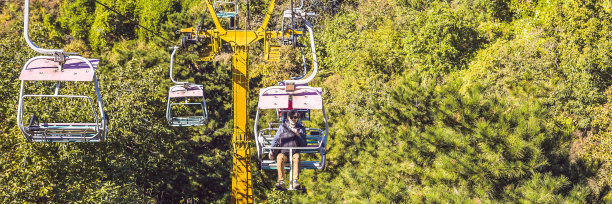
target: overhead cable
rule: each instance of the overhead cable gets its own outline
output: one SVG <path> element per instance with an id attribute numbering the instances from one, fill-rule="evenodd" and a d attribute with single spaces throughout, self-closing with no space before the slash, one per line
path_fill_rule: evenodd
<path id="1" fill-rule="evenodd" d="M 160 32 L 156 32 L 146 27 L 141 25 L 137 22 L 133 20 L 126 17 L 117 11 L 102 3 L 97 0 L 93 0 L 96 1 L 94 2 L 102 6 L 106 9 L 115 13 L 120 17 L 133 23 L 137 26 L 151 33 L 155 36 L 160 38 L 174 45 L 177 45 L 177 43 L 171 41 L 166 38 L 162 37 Z"/>

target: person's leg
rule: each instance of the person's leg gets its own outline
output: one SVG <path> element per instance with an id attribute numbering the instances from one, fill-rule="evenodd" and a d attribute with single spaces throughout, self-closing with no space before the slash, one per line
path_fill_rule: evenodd
<path id="1" fill-rule="evenodd" d="M 293 164 L 293 169 L 292 167 L 293 175 L 293 180 L 298 180 L 299 176 L 300 154 L 298 153 L 294 153 L 293 156 L 292 160 Z"/>
<path id="2" fill-rule="evenodd" d="M 281 153 L 280 152 L 277 156 L 277 167 L 278 177 L 278 181 L 280 181 L 284 180 L 284 167 L 287 160 L 288 159 L 285 154 Z"/>

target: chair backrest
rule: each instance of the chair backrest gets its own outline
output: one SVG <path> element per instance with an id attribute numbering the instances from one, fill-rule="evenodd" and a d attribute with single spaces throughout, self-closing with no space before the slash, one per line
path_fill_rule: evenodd
<path id="1" fill-rule="evenodd" d="M 297 86 L 295 91 L 291 92 L 287 92 L 282 86 L 277 86 L 275 87 L 271 87 L 260 90 L 260 94 L 259 98 L 258 107 L 260 109 L 286 109 L 290 108 L 290 99 L 291 101 L 291 108 L 296 109 L 323 109 L 321 94 L 323 90 L 319 87 Z"/>
<path id="2" fill-rule="evenodd" d="M 203 86 L 201 85 L 188 86 L 186 87 L 183 85 L 177 85 L 172 87 L 171 87 L 169 95 L 170 98 L 185 97 L 203 97 Z"/>
<path id="3" fill-rule="evenodd" d="M 88 64 L 88 63 L 80 59 L 66 59 L 65 64 L 62 66 L 59 62 L 55 62 L 52 58 L 36 58 L 28 62 L 21 73 L 19 79 L 23 81 L 93 81 L 94 75 L 100 59 L 87 59 L 93 66 L 93 70 Z M 61 65 L 62 70 L 58 69 Z"/>

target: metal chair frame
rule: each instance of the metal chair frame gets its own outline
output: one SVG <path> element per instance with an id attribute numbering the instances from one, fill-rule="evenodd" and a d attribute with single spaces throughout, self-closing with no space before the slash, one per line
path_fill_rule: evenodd
<path id="1" fill-rule="evenodd" d="M 326 154 L 326 149 L 329 131 L 329 125 L 323 104 L 321 100 L 321 110 L 326 129 L 312 128 L 306 128 L 307 133 L 317 132 L 319 134 L 310 134 L 306 135 L 308 145 L 305 147 L 272 147 L 270 143 L 273 139 L 276 128 L 271 126 L 282 124 L 280 123 L 268 123 L 268 127 L 260 129 L 258 128 L 261 107 L 259 105 L 257 110 L 254 125 L 254 133 L 257 150 L 258 168 L 263 169 L 277 169 L 276 160 L 262 159 L 268 152 L 275 150 L 289 150 L 291 156 L 294 150 L 300 150 L 300 154 L 315 154 L 319 155 L 319 160 L 313 161 L 300 160 L 300 169 L 310 169 L 321 170 L 325 168 Z M 260 98 L 270 90 L 284 90 L 286 86 L 273 86 L 260 90 Z M 321 92 L 317 88 L 306 86 L 298 86 L 296 90 L 307 90 L 316 93 L 320 98 Z M 288 190 L 301 190 L 299 189 L 295 189 L 291 183 Z M 291 170 L 292 165 L 285 165 L 285 169 Z M 292 159 L 290 156 L 288 164 L 292 164 Z M 290 171 L 290 177 L 292 177 L 292 171 Z M 291 95 L 294 93 L 286 93 Z M 270 108 L 262 108 L 266 110 Z"/>
<path id="2" fill-rule="evenodd" d="M 200 126 L 205 124 L 208 117 L 206 102 L 203 89 L 203 85 L 193 84 L 186 82 L 182 82 L 176 81 L 173 77 L 173 67 L 174 57 L 179 47 L 171 47 L 173 50 L 171 55 L 170 68 L 169 75 L 171 80 L 175 85 L 170 87 L 168 96 L 167 101 L 166 114 L 166 118 L 170 126 L 180 127 L 187 126 Z M 202 115 L 194 116 L 185 116 L 179 117 L 173 116 L 172 111 L 172 106 L 199 106 L 202 110 Z M 173 98 L 184 98 L 186 102 L 171 102 Z M 194 103 L 192 102 L 188 102 L 188 98 L 197 98 L 199 102 L 201 97 L 201 102 Z M 173 94 L 178 92 L 183 92 L 183 94 Z"/>
<path id="3" fill-rule="evenodd" d="M 177 103 L 173 103 L 171 102 L 173 98 L 179 98 L 177 97 L 172 97 L 169 93 L 168 99 L 167 105 L 166 116 L 168 122 L 170 126 L 200 126 L 205 124 L 208 117 L 205 99 L 203 95 L 199 96 L 185 96 L 185 102 Z M 202 109 L 203 115 L 201 116 L 186 116 L 178 117 L 172 115 L 172 106 L 198 106 Z M 169 91 L 171 93 L 180 89 L 186 90 L 187 89 L 196 87 L 203 92 L 202 85 L 186 84 L 188 86 L 182 85 L 176 85 L 171 87 Z M 201 98 L 201 102 L 194 103 L 192 102 L 188 102 L 188 98 Z"/>
<path id="4" fill-rule="evenodd" d="M 98 81 L 96 75 L 94 66 L 90 60 L 77 55 L 79 53 L 68 53 L 61 49 L 46 49 L 36 46 L 31 40 L 29 36 L 29 0 L 25 0 L 24 11 L 24 29 L 23 34 L 27 44 L 30 48 L 39 53 L 47 55 L 48 56 L 37 56 L 30 59 L 26 62 L 22 70 L 20 77 L 21 82 L 19 99 L 17 111 L 17 125 L 27 141 L 40 142 L 100 142 L 106 140 L 108 121 L 103 106 Z M 24 98 L 83 98 L 88 100 L 93 115 L 95 119 L 95 123 L 40 123 L 35 126 L 33 124 L 25 125 L 23 120 L 24 108 Z M 95 109 L 92 98 L 85 95 L 59 95 L 60 81 L 86 81 L 93 82 L 97 100 L 98 112 Z M 25 94 L 26 81 L 56 81 L 55 92 L 53 95 L 34 94 Z M 80 61 L 86 65 L 86 68 L 79 67 L 77 62 L 74 69 L 66 70 L 64 66 L 73 64 L 67 61 Z M 51 62 L 57 69 L 51 72 L 55 67 L 37 67 L 41 63 Z M 73 75 L 65 74 L 71 71 L 74 73 Z M 33 65 L 29 67 L 32 63 L 39 63 Z"/>
<path id="5" fill-rule="evenodd" d="M 88 65 L 91 72 L 94 72 L 93 79 L 95 89 L 98 108 L 98 113 L 95 109 L 92 98 L 85 95 L 59 95 L 59 82 L 62 80 L 45 80 L 48 81 L 57 81 L 58 83 L 55 88 L 55 92 L 53 95 L 35 94 L 26 94 L 26 81 L 37 81 L 25 79 L 21 80 L 19 100 L 17 114 L 17 122 L 20 129 L 27 141 L 42 142 L 100 142 L 105 140 L 107 132 L 107 120 L 102 103 L 100 91 L 93 64 L 88 60 L 79 56 L 65 56 L 66 60 L 75 59 L 83 61 Z M 34 127 L 25 125 L 23 120 L 24 108 L 24 98 L 80 98 L 87 99 L 89 103 L 95 123 L 47 123 Z M 27 66 L 34 61 L 42 59 L 53 60 L 54 56 L 38 56 L 29 60 L 23 68 L 22 75 L 26 72 L 33 72 Z M 59 67 L 57 71 L 62 72 L 62 67 Z"/>

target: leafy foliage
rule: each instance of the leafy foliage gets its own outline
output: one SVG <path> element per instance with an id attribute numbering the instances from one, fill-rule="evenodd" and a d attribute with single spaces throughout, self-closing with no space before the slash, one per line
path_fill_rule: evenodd
<path id="1" fill-rule="evenodd" d="M 584 203 L 612 201 L 610 154 L 612 82 L 611 2 L 590 0 L 512 1 L 484 0 L 470 1 L 366 0 L 362 1 L 307 1 L 306 8 L 317 11 L 319 16 L 313 19 L 320 71 L 312 86 L 323 86 L 326 111 L 331 123 L 327 168 L 323 171 L 302 170 L 300 182 L 309 189 L 306 194 L 272 191 L 276 171 L 253 171 L 254 192 L 258 202 L 278 203 L 297 202 L 375 202 L 379 203 L 488 202 Z M 180 50 L 175 59 L 175 79 L 204 84 L 210 119 L 204 127 L 172 128 L 165 121 L 166 94 L 171 83 L 168 78 L 169 54 L 166 48 L 180 38 L 173 31 L 192 26 L 213 27 L 203 1 L 185 0 L 155 1 L 99 1 L 120 14 L 115 13 L 91 0 L 32 2 L 29 33 L 36 45 L 46 48 L 64 48 L 101 61 L 98 72 L 104 104 L 110 119 L 108 141 L 100 144 L 42 144 L 25 142 L 16 126 L 16 108 L 19 84 L 18 75 L 23 63 L 35 55 L 21 39 L 22 3 L 0 1 L 0 91 L 3 101 L 0 105 L 0 197 L 1 203 L 79 202 L 128 203 L 227 203 L 231 194 L 231 55 L 228 48 L 211 62 L 197 62 L 199 45 Z M 251 108 L 256 106 L 258 89 L 302 73 L 303 64 L 299 50 L 284 46 L 281 63 L 267 63 L 260 59 L 263 52 L 259 45 L 251 48 Z M 41 113 L 42 118 L 84 119 L 80 112 L 70 108 L 77 101 L 29 101 L 32 105 L 28 111 Z M 248 13 L 251 23 L 242 18 L 239 25 L 258 26 L 269 1 L 251 1 Z M 66 83 L 65 90 L 92 94 L 90 85 Z M 29 89 L 41 93 L 50 91 L 48 83 Z M 280 2 L 275 15 L 288 6 L 288 2 Z M 275 18 L 269 26 L 278 28 L 280 18 Z M 321 118 L 313 118 L 312 124 L 321 124 Z"/>

